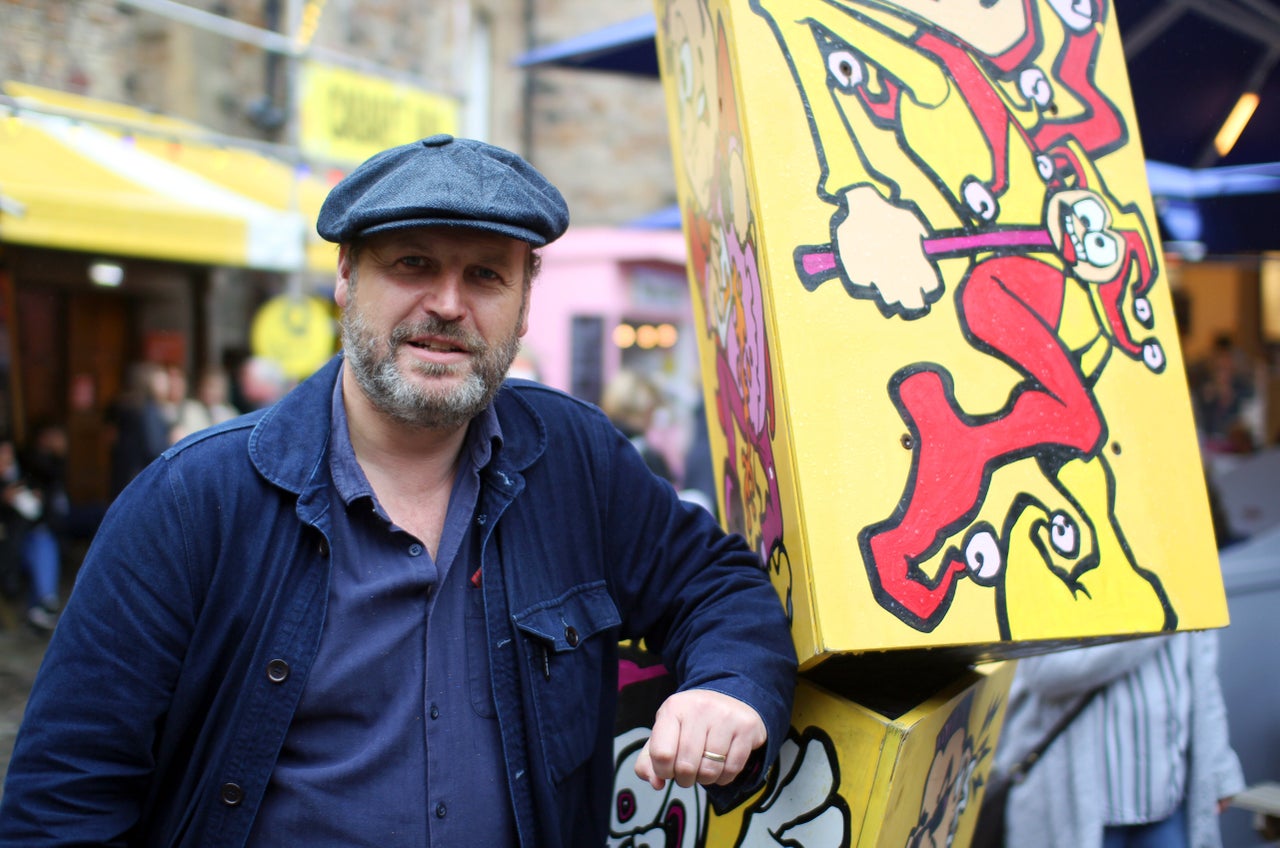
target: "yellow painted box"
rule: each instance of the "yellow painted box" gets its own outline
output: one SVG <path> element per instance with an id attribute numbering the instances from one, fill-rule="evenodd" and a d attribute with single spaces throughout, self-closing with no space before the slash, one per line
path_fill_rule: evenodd
<path id="1" fill-rule="evenodd" d="M 1061 644 L 1126 634 L 1223 626 L 1227 615 L 1181 353 L 1121 48 L 1109 2 L 928 0 L 657 0 L 658 46 L 670 121 L 722 520 L 754 545 L 787 606 L 803 668 L 836 654 L 928 647 L 1006 658 Z"/>
<path id="2" fill-rule="evenodd" d="M 620 701 L 615 736 L 615 786 L 609 845 L 656 844 L 696 846 L 796 845 L 805 848 L 889 848 L 969 843 L 990 774 L 1014 670 L 1014 662 L 987 665 L 982 672 L 963 668 L 948 672 L 907 673 L 893 685 L 870 683 L 871 691 L 841 694 L 809 680 L 800 680 L 787 739 L 762 791 L 733 810 L 717 816 L 700 787 L 681 788 L 672 782 L 657 791 L 634 775 L 635 760 L 648 737 L 655 709 L 675 687 L 663 668 L 641 652 L 629 652 L 622 661 Z M 854 702 L 851 695 L 873 706 Z"/>

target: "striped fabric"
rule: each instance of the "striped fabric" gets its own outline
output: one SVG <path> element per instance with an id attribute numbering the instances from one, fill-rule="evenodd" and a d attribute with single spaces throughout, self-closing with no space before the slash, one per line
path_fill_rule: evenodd
<path id="1" fill-rule="evenodd" d="M 1187 634 L 1175 634 L 1151 657 L 1100 693 L 1105 749 L 1106 783 L 1105 823 L 1109 825 L 1141 824 L 1163 820 L 1173 813 L 1183 798 L 1186 790 L 1191 701 Z"/>

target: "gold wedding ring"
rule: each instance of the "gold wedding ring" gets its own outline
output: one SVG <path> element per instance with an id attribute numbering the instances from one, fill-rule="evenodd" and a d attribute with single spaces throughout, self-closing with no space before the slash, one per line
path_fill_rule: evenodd
<path id="1" fill-rule="evenodd" d="M 726 755 L 704 751 L 702 755 L 703 758 L 719 763 L 724 763 L 726 760 Z"/>

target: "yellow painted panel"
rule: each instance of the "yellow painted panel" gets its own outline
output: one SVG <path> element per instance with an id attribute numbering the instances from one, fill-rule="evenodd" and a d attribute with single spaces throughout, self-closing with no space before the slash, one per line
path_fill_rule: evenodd
<path id="1" fill-rule="evenodd" d="M 797 845 L 806 848 L 900 848 L 907 845 L 968 845 L 993 762 L 993 755 L 1003 723 L 1015 663 L 987 665 L 982 671 L 960 670 L 929 693 L 889 714 L 864 706 L 807 680 L 800 680 L 787 739 L 782 744 L 779 762 L 758 794 L 721 816 L 711 811 L 703 789 L 670 785 L 657 792 L 634 775 L 634 762 L 648 736 L 655 710 L 675 685 L 647 654 L 625 651 L 621 669 L 620 707 L 615 728 L 615 776 L 611 844 L 640 844 L 664 831 L 659 843 L 695 846 Z"/>
<path id="2" fill-rule="evenodd" d="M 1031 642 L 1222 626 L 1227 614 L 1179 345 L 1120 43 L 1108 2 L 1089 4 L 1086 12 L 1055 0 L 992 4 L 922 0 L 657 0 L 658 36 L 707 396 L 722 515 L 756 547 L 788 605 L 801 662 L 808 667 L 840 652 L 969 645 L 989 655 L 1017 656 Z"/>

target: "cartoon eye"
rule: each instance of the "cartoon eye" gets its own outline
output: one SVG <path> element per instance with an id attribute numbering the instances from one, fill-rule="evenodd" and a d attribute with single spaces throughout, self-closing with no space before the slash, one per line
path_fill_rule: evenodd
<path id="1" fill-rule="evenodd" d="M 1113 234 L 1106 232 L 1087 233 L 1083 240 L 1085 259 L 1089 264 L 1099 268 L 1107 268 L 1114 264 L 1119 258 L 1119 242 Z"/>
<path id="2" fill-rule="evenodd" d="M 1097 198 L 1089 197 L 1078 201 L 1072 205 L 1072 211 L 1075 217 L 1083 223 L 1086 231 L 1095 232 L 1105 229 L 1108 222 L 1108 214 L 1104 206 Z"/>
<path id="3" fill-rule="evenodd" d="M 617 818 L 620 823 L 626 823 L 634 816 L 637 810 L 637 805 L 636 798 L 633 791 L 629 789 L 622 789 L 618 794 L 616 798 L 616 812 Z"/>
<path id="4" fill-rule="evenodd" d="M 864 77 L 862 65 L 852 51 L 846 50 L 834 50 L 827 55 L 827 61 L 829 73 L 836 83 L 836 87 L 843 91 L 848 92 L 863 82 Z"/>

